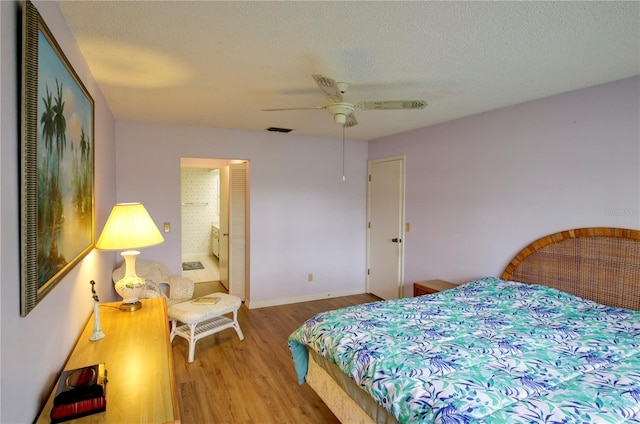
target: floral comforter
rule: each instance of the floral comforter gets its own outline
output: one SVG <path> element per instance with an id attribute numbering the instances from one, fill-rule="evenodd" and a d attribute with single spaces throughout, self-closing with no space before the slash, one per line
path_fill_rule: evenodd
<path id="1" fill-rule="evenodd" d="M 365 304 L 317 314 L 289 336 L 289 344 L 300 383 L 305 381 L 309 347 L 333 362 L 402 423 L 640 423 L 640 312 L 608 307 L 543 286 L 529 285 L 490 277 L 468 283 L 457 288 L 432 295 Z"/>

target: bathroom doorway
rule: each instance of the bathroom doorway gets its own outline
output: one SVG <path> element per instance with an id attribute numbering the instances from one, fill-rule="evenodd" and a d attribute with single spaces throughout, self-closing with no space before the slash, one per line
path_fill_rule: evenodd
<path id="1" fill-rule="evenodd" d="M 248 292 L 248 263 L 248 241 L 245 236 L 248 232 L 248 161 L 207 158 L 181 158 L 181 242 L 183 269 L 183 276 L 199 282 L 221 281 L 227 290 L 245 300 Z M 238 193 L 237 182 L 229 182 L 229 168 L 234 169 L 233 174 L 242 176 L 244 183 L 242 191 Z M 230 229 L 235 227 L 233 239 L 229 237 Z M 236 188 L 229 190 L 231 183 Z M 229 214 L 230 209 L 236 212 Z M 243 243 L 238 243 L 240 237 Z"/>

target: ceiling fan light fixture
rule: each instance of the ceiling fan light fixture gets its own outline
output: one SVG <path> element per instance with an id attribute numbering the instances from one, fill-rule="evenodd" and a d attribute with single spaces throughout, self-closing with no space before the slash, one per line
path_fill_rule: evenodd
<path id="1" fill-rule="evenodd" d="M 352 104 L 341 102 L 343 103 L 335 103 L 327 105 L 326 107 L 329 113 L 333 115 L 335 123 L 341 125 L 346 125 L 348 116 L 353 114 L 353 106 Z"/>

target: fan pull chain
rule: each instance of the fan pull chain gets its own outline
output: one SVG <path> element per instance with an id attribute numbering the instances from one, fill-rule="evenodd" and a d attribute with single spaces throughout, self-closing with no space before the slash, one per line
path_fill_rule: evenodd
<path id="1" fill-rule="evenodd" d="M 346 181 L 345 172 L 345 125 L 342 125 L 342 182 Z"/>

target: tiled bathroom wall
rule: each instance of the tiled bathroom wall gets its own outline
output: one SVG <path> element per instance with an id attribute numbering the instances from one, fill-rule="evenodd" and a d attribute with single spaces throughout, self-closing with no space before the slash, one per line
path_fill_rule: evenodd
<path id="1" fill-rule="evenodd" d="M 181 171 L 181 202 L 182 256 L 211 253 L 211 226 L 219 221 L 219 170 L 183 167 Z"/>

